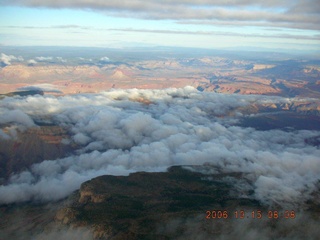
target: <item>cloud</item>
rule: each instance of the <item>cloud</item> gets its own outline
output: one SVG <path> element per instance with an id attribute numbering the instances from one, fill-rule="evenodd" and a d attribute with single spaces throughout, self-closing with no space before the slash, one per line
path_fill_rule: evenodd
<path id="1" fill-rule="evenodd" d="M 116 175 L 124 175 L 138 171 L 164 171 L 171 165 L 201 165 L 208 162 L 212 168 L 224 172 L 241 172 L 245 174 L 256 199 L 267 205 L 277 204 L 284 205 L 301 204 L 312 197 L 312 193 L 317 190 L 320 173 L 319 162 L 320 148 L 306 144 L 306 139 L 319 137 L 319 131 L 285 131 L 279 130 L 259 131 L 252 128 L 245 128 L 234 125 L 238 111 L 252 104 L 288 104 L 302 100 L 275 97 L 248 95 L 230 95 L 200 92 L 190 86 L 180 89 L 150 90 L 114 90 L 97 94 L 81 94 L 56 97 L 35 95 L 22 98 L 4 98 L 0 103 L 1 112 L 15 111 L 6 122 L 17 122 L 28 127 L 32 126 L 32 118 L 40 119 L 68 128 L 73 142 L 79 146 L 77 152 L 63 159 L 47 160 L 33 165 L 29 170 L 13 175 L 7 185 L 0 186 L 0 203 L 9 203 L 32 200 L 49 201 L 64 198 L 79 187 L 81 183 L 94 177 L 107 174 Z M 234 185 L 241 187 L 243 183 L 237 182 Z M 147 105 L 141 99 L 149 100 Z M 317 99 L 308 99 L 320 103 Z"/>
<path id="2" fill-rule="evenodd" d="M 266 33 L 260 34 L 256 34 L 243 32 L 225 31 L 202 31 L 180 30 L 149 29 L 120 28 L 103 28 L 85 27 L 70 25 L 60 25 L 62 26 L 42 27 L 20 26 L 6 26 L 9 28 L 33 29 L 56 28 L 62 28 L 60 29 L 69 28 L 75 28 L 88 29 L 96 31 L 110 31 L 125 32 L 148 33 L 165 34 L 192 35 L 196 36 L 200 35 L 223 36 L 228 36 L 256 38 L 286 39 L 307 40 L 319 41 L 320 39 L 319 34 L 282 34 L 278 33 L 270 34 Z M 318 28 L 318 22 L 314 23 L 313 28 L 310 23 L 301 23 L 291 24 L 287 22 L 279 23 L 278 22 L 266 24 L 265 22 L 261 21 L 254 22 L 250 21 L 234 21 L 200 20 L 187 20 L 182 20 L 176 21 L 177 24 L 184 25 L 198 25 L 229 26 L 237 27 L 250 26 L 261 27 L 264 31 L 269 30 L 267 31 L 277 32 L 282 31 L 282 28 L 291 28 L 304 30 L 308 28 L 310 29 L 317 30 Z M 36 59 L 40 62 L 52 60 L 52 57 L 39 57 Z M 106 57 L 105 59 L 101 58 L 100 62 L 106 63 L 108 58 Z M 61 59 L 61 57 L 57 57 L 58 61 L 65 62 L 68 60 Z"/>
<path id="3" fill-rule="evenodd" d="M 1 53 L 1 59 L 0 57 L 1 63 L 2 63 L 6 65 L 11 65 L 11 62 L 9 62 L 16 59 L 15 56 L 11 55 L 8 55 Z"/>
<path id="4" fill-rule="evenodd" d="M 31 59 L 29 60 L 28 61 L 29 66 L 30 65 L 34 65 L 37 64 L 37 61 L 33 60 L 35 59 Z"/>
<path id="5" fill-rule="evenodd" d="M 63 226 L 53 222 L 48 222 L 53 219 L 49 214 L 44 212 L 45 210 L 41 213 L 43 223 L 40 226 L 33 221 L 30 221 L 30 219 L 33 215 L 29 213 L 24 213 L 20 208 L 21 213 L 11 213 L 13 217 L 9 216 L 1 230 L 1 235 L 2 239 L 15 239 L 20 240 L 24 239 L 45 240 L 57 240 L 55 239 L 64 240 L 76 239 L 83 240 L 94 240 L 93 234 L 91 230 L 84 227 L 79 227 L 75 228 Z M 47 209 L 48 212 L 53 211 L 48 206 Z M 17 222 L 16 220 L 18 217 L 21 221 Z"/>
<path id="6" fill-rule="evenodd" d="M 5 125 L 3 126 L 9 125 L 9 127 L 6 127 L 6 133 L 2 130 L 0 130 L 0 140 L 13 139 L 17 138 L 17 130 L 22 131 L 26 130 L 28 128 L 32 127 L 36 127 L 35 123 L 34 122 L 30 116 L 26 114 L 22 111 L 18 109 L 0 109 L 0 125 Z"/>
<path id="7" fill-rule="evenodd" d="M 250 26 L 261 27 L 265 28 L 266 27 L 270 28 L 271 27 L 280 30 L 283 28 L 292 29 L 298 29 L 303 30 L 307 29 L 314 30 L 319 30 L 319 27 L 317 23 L 303 22 L 298 22 L 294 24 L 293 24 L 289 22 L 270 22 L 266 23 L 265 21 L 230 21 L 202 20 L 182 20 L 176 22 L 177 24 L 192 25 L 203 25 L 224 26 L 230 26 L 237 27 Z"/>
<path id="8" fill-rule="evenodd" d="M 50 57 L 45 57 L 42 56 L 34 58 L 39 62 L 43 62 L 50 61 L 54 58 Z"/>
<path id="9" fill-rule="evenodd" d="M 91 29 L 91 27 L 82 26 L 76 25 L 55 25 L 47 28 L 51 28 L 64 29 Z"/>
<path id="10" fill-rule="evenodd" d="M 14 26 L 10 25 L 12 26 L 5 26 L 5 28 L 22 29 L 80 29 L 84 30 L 93 29 L 95 28 L 87 26 L 73 25 L 61 25 L 45 26 L 39 27 L 41 26 Z"/>
<path id="11" fill-rule="evenodd" d="M 68 60 L 61 58 L 63 57 L 56 57 L 59 62 L 66 63 L 67 61 Z"/>
<path id="12" fill-rule="evenodd" d="M 93 240 L 94 238 L 92 232 L 84 227 L 72 228 L 66 228 L 68 229 L 62 228 L 56 228 L 56 229 L 51 227 L 51 228 L 46 229 L 45 232 L 37 234 L 32 236 L 32 239 L 37 240 L 57 240 L 55 239 L 66 240 L 74 239 L 81 240 Z"/>
<path id="13" fill-rule="evenodd" d="M 37 60 L 35 61 L 42 62 L 54 61 L 54 57 L 49 56 L 45 57 L 43 56 L 38 57 L 34 58 Z M 63 57 L 56 57 L 57 61 L 64 63 L 68 62 L 66 61 L 68 60 L 61 58 Z"/>
<path id="14" fill-rule="evenodd" d="M 49 0 L 41 1 L 25 0 L 27 1 L 17 0 L 11 1 L 7 0 L 3 0 L 1 5 L 16 5 L 32 7 L 63 8 L 88 9 L 106 13 L 113 16 L 149 19 L 193 20 L 199 21 L 203 20 L 207 20 L 220 23 L 229 22 L 244 22 L 243 26 L 247 22 L 254 24 L 258 24 L 262 23 L 266 26 L 278 24 L 283 27 L 285 24 L 290 28 L 295 28 L 295 25 L 301 26 L 303 24 L 306 29 L 314 29 L 319 30 L 319 24 L 320 18 L 319 14 L 320 8 L 317 0 L 300 1 L 291 1 L 287 0 L 277 1 L 259 2 L 251 0 L 229 1 L 224 1 L 220 0 L 216 1 L 204 0 L 200 1 L 190 0 L 158 1 L 154 0 L 148 1 L 137 0 L 115 1 L 95 1 L 81 0 L 55 1 Z"/>
<path id="15" fill-rule="evenodd" d="M 7 134 L 2 130 L 0 130 L 0 139 L 6 140 L 10 140 L 11 138 L 11 136 Z"/>
<path id="16" fill-rule="evenodd" d="M 50 84 L 36 84 L 34 85 L 21 87 L 16 90 L 19 91 L 26 91 L 39 90 L 45 92 L 52 92 L 61 93 L 61 92 L 56 85 Z"/>
<path id="17" fill-rule="evenodd" d="M 165 34 L 192 35 L 196 36 L 200 35 L 223 36 L 228 36 L 256 38 L 287 39 L 306 40 L 319 41 L 320 39 L 319 34 L 282 34 L 278 33 L 270 34 L 265 33 L 261 34 L 257 34 L 241 32 L 227 31 L 202 31 L 180 30 L 149 29 L 120 28 L 94 28 L 84 27 L 69 25 L 60 25 L 62 26 L 44 27 L 16 26 L 6 26 L 9 28 L 16 28 L 27 29 L 31 28 L 35 29 L 54 28 L 75 28 L 88 29 L 96 31 L 110 31 L 125 32 L 148 33 Z M 308 29 L 318 30 L 318 24 L 315 22 L 312 28 L 311 23 L 301 23 L 291 24 L 287 22 L 279 23 L 269 23 L 267 26 L 265 22 L 259 21 L 255 22 L 247 21 L 227 21 L 205 20 L 180 20 L 175 23 L 182 25 L 198 25 L 229 26 L 237 27 L 250 26 L 261 27 L 264 31 L 268 30 L 273 32 L 282 31 L 282 28 L 291 28 L 303 30 Z M 38 57 L 37 61 L 47 61 L 52 60 L 52 58 L 46 57 Z M 57 57 L 58 61 L 65 62 L 68 60 L 61 59 L 61 57 Z M 105 63 L 109 60 L 103 60 L 99 60 L 104 63 Z M 79 33 L 78 31 L 73 33 Z"/>
<path id="18" fill-rule="evenodd" d="M 102 63 L 106 63 L 110 62 L 110 59 L 107 57 L 104 57 L 100 58 L 99 62 Z"/>
<path id="19" fill-rule="evenodd" d="M 305 39 L 318 41 L 320 40 L 320 36 L 316 35 L 312 36 L 301 35 L 285 34 L 252 34 L 238 33 L 232 32 L 210 31 L 183 31 L 167 30 L 163 30 L 141 29 L 131 29 L 125 28 L 127 29 L 108 29 L 112 31 L 134 32 L 149 33 L 170 34 L 175 34 L 196 35 L 211 35 L 232 36 L 245 37 L 272 38 L 299 39 Z M 204 22 L 184 22 L 184 24 L 207 24 Z"/>
<path id="20" fill-rule="evenodd" d="M 18 109 L 11 110 L 7 109 L 1 109 L 0 112 L 1 113 L 0 120 L 0 124 L 15 123 L 22 125 L 26 127 L 31 127 L 35 126 L 34 122 L 33 121 L 30 116 L 29 116 L 22 111 Z"/>
<path id="21" fill-rule="evenodd" d="M 3 53 L 1 53 L 0 58 L 1 65 L 2 63 L 4 66 L 11 65 L 11 61 L 16 61 L 20 62 L 25 60 L 21 57 L 22 56 L 16 57 L 13 55 L 7 55 Z"/>

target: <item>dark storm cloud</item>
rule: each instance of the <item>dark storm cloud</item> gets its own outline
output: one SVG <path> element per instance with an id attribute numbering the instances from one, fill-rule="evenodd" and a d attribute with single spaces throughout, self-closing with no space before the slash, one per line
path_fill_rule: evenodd
<path id="1" fill-rule="evenodd" d="M 80 147 L 77 153 L 66 158 L 53 160 L 46 160 L 33 166 L 28 170 L 12 176 L 8 185 L 0 186 L 0 203 L 11 203 L 35 199 L 44 201 L 57 200 L 65 197 L 78 188 L 82 182 L 103 174 L 124 175 L 138 171 L 164 171 L 168 167 L 174 165 L 199 165 L 209 163 L 225 172 L 243 172 L 247 174 L 256 198 L 266 204 L 291 204 L 300 203 L 311 198 L 313 192 L 317 189 L 320 173 L 319 161 L 320 149 L 306 144 L 305 139 L 320 135 L 318 131 L 299 131 L 287 132 L 279 130 L 261 131 L 229 125 L 229 123 L 237 120 L 233 116 L 242 115 L 236 110 L 253 104 L 291 103 L 304 100 L 274 97 L 233 95 L 199 92 L 190 86 L 182 89 L 148 90 L 115 90 L 98 94 L 82 94 L 57 97 L 45 95 L 5 98 L 0 103 L 0 111 L 6 115 L 0 118 L 1 123 L 14 123 L 28 127 L 33 126 L 32 118 L 49 120 L 70 130 L 72 141 Z M 145 104 L 140 101 L 144 100 L 152 104 Z"/>
<path id="2" fill-rule="evenodd" d="M 285 25 L 290 28 L 295 28 L 295 24 L 299 26 L 304 25 L 306 29 L 320 29 L 319 24 L 320 20 L 319 11 L 319 4 L 318 0 L 298 1 L 291 1 L 287 0 L 279 1 L 261 1 L 245 0 L 237 1 L 207 0 L 199 1 L 191 0 L 159 1 L 154 0 L 150 1 L 134 0 L 117 1 L 75 0 L 58 1 L 48 0 L 41 1 L 31 0 L 21 1 L 23 0 L 1 0 L 1 5 L 16 5 L 32 7 L 61 8 L 90 9 L 121 17 L 128 17 L 150 19 L 164 19 L 187 20 L 208 20 L 220 23 L 229 22 L 243 22 L 243 26 L 247 21 L 254 25 L 263 23 L 267 26 L 276 24 Z"/>

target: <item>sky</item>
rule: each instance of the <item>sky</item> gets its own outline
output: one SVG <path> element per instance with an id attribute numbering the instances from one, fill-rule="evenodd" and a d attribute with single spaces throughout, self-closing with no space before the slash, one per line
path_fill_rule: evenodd
<path id="1" fill-rule="evenodd" d="M 0 0 L 0 45 L 5 46 L 80 46 L 107 47 L 140 46 L 166 46 L 216 48 L 253 47 L 305 50 L 320 50 L 320 0 L 271 0 L 267 1 L 247 0 L 148 0 L 125 0 L 121 1 L 111 0 L 107 1 L 97 0 Z"/>

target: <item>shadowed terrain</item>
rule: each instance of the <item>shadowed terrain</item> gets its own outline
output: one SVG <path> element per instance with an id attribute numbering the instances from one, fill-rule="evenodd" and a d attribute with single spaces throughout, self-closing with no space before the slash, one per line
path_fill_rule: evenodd
<path id="1" fill-rule="evenodd" d="M 250 182 L 243 173 L 231 173 L 227 174 L 215 173 L 210 173 L 218 170 L 208 166 L 177 166 L 169 168 L 166 173 L 153 173 L 139 172 L 125 176 L 101 176 L 82 184 L 81 188 L 64 201 L 48 204 L 38 203 L 2 206 L 0 212 L 2 219 L 7 218 L 6 222 L 0 223 L 0 227 L 3 231 L 1 237 L 19 239 L 46 239 L 46 235 L 55 232 L 57 237 L 76 236 L 80 239 L 190 239 L 197 237 L 202 240 L 213 236 L 217 239 L 230 239 L 239 234 L 247 238 L 258 236 L 263 239 L 284 237 L 286 239 L 307 237 L 309 239 L 316 239 L 319 233 L 318 225 L 320 210 L 320 203 L 316 201 L 309 201 L 295 209 L 277 206 L 268 207 L 251 198 L 252 191 L 236 188 L 232 183 L 234 179 Z M 189 171 L 193 169 L 206 171 L 206 174 Z M 308 221 L 307 226 L 301 221 Z M 313 194 L 319 195 L 319 191 Z M 272 215 L 276 211 L 278 215 Z"/>

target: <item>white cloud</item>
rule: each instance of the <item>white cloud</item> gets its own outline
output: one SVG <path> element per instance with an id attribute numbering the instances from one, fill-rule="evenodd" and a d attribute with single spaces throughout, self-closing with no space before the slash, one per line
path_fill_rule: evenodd
<path id="1" fill-rule="evenodd" d="M 37 64 L 37 61 L 33 60 L 35 59 L 30 59 L 29 61 L 28 59 L 28 64 L 35 65 L 33 64 Z"/>
<path id="2" fill-rule="evenodd" d="M 11 65 L 12 60 L 13 61 L 17 61 L 19 62 L 24 61 L 23 57 L 19 56 L 20 57 L 16 57 L 13 55 L 7 55 L 3 53 L 1 53 L 0 60 L 2 64 L 7 65 Z"/>
<path id="3" fill-rule="evenodd" d="M 35 59 L 40 62 L 44 62 L 49 61 L 53 59 L 52 57 L 47 57 L 39 56 L 41 57 L 36 57 Z"/>
<path id="4" fill-rule="evenodd" d="M 99 59 L 101 60 L 99 61 L 104 62 L 109 62 L 111 60 L 107 57 L 103 57 Z"/>
<path id="5" fill-rule="evenodd" d="M 287 132 L 280 130 L 258 131 L 252 128 L 245 128 L 229 125 L 231 117 L 227 117 L 239 108 L 252 104 L 273 103 L 289 103 L 299 100 L 264 96 L 229 95 L 201 92 L 191 87 L 180 89 L 150 90 L 115 90 L 98 94 L 82 94 L 57 97 L 49 96 L 29 96 L 25 98 L 5 98 L 0 103 L 2 111 L 16 111 L 21 117 L 11 120 L 31 127 L 33 121 L 25 116 L 49 119 L 56 124 L 68 127 L 72 134 L 72 138 L 81 148 L 73 155 L 66 158 L 34 164 L 30 170 L 13 176 L 7 186 L 0 186 L 0 203 L 9 203 L 35 199 L 44 201 L 61 199 L 77 189 L 81 183 L 94 177 L 105 174 L 124 175 L 138 171 L 163 171 L 168 167 L 174 165 L 200 165 L 207 163 L 224 172 L 245 172 L 257 199 L 266 204 L 295 204 L 310 199 L 320 175 L 319 159 L 320 151 L 317 147 L 308 145 L 304 140 L 320 135 L 318 131 L 297 131 Z M 148 99 L 152 104 L 141 103 L 138 99 Z"/>
<path id="6" fill-rule="evenodd" d="M 56 57 L 58 61 L 63 62 L 61 63 L 66 63 L 67 61 L 68 60 L 61 58 L 63 57 Z"/>
<path id="7" fill-rule="evenodd" d="M 35 126 L 35 125 L 32 119 L 26 114 L 22 111 L 18 109 L 11 110 L 7 109 L 0 109 L 0 124 L 15 123 L 20 124 L 26 127 L 31 127 Z"/>

